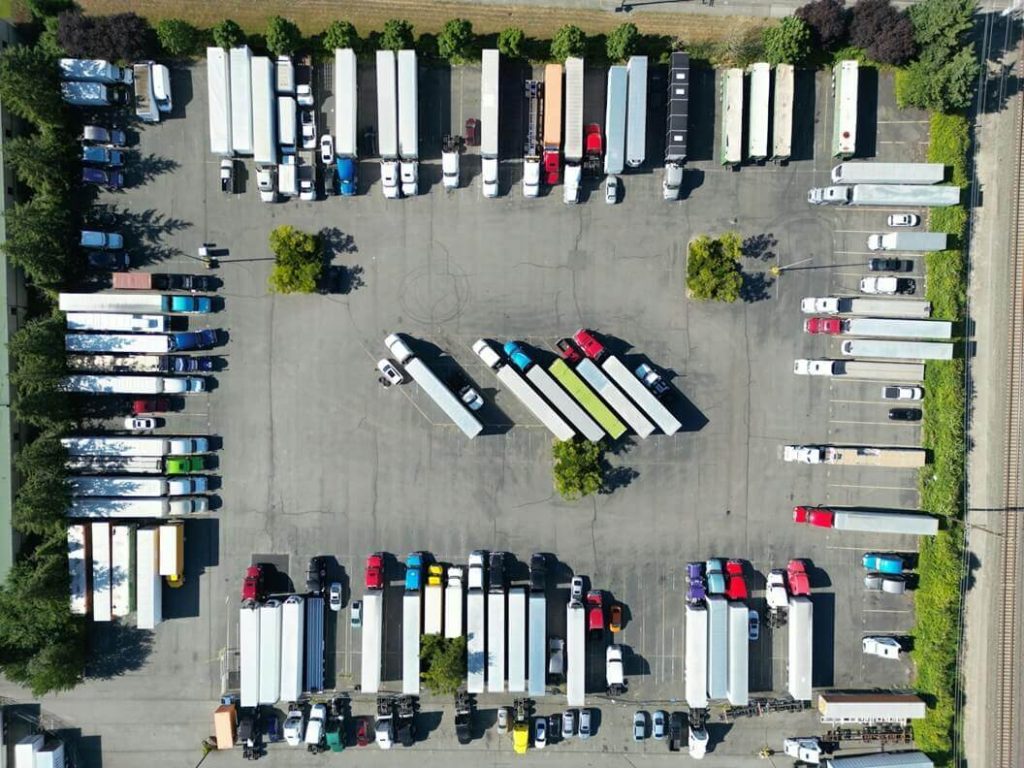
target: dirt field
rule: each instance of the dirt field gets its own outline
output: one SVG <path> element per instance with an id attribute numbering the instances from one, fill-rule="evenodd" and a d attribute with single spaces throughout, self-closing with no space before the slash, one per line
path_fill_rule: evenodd
<path id="1" fill-rule="evenodd" d="M 437 32 L 448 19 L 459 17 L 470 19 L 477 33 L 498 32 L 510 26 L 519 26 L 531 37 L 546 39 L 562 24 L 574 23 L 589 34 L 606 33 L 626 20 L 619 14 L 570 8 L 544 8 L 509 5 L 413 0 L 375 0 L 371 3 L 351 4 L 335 0 L 261 0 L 258 4 L 247 0 L 178 0 L 170 4 L 164 0 L 79 0 L 86 13 L 101 15 L 132 10 L 154 21 L 168 17 L 183 18 L 200 27 L 209 27 L 225 18 L 232 18 L 250 33 L 263 32 L 268 17 L 282 15 L 295 21 L 307 35 L 319 32 L 335 19 L 344 19 L 352 22 L 361 34 L 381 29 L 385 21 L 392 18 L 406 19 L 414 25 L 416 32 Z M 765 20 L 732 16 L 725 17 L 635 10 L 628 17 L 642 33 L 668 35 L 690 42 L 728 37 L 742 28 L 763 25 Z"/>

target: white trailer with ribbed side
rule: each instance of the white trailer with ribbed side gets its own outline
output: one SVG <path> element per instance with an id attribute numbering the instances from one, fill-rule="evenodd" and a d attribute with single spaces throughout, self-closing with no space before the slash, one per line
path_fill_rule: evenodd
<path id="1" fill-rule="evenodd" d="M 138 628 L 152 630 L 162 622 L 162 583 L 158 570 L 158 538 L 159 532 L 157 528 L 139 528 L 136 533 L 136 623 Z M 255 706 L 255 702 L 248 706 Z"/>
<path id="2" fill-rule="evenodd" d="M 65 514 L 72 518 L 115 519 L 160 519 L 172 516 L 179 516 L 208 511 L 208 501 L 206 497 L 155 498 L 131 498 L 73 497 Z"/>
<path id="3" fill-rule="evenodd" d="M 363 598 L 363 616 L 360 691 L 367 693 L 375 693 L 379 691 L 381 676 L 383 614 L 383 591 L 373 590 L 366 593 Z"/>
<path id="4" fill-rule="evenodd" d="M 790 159 L 792 148 L 793 105 L 794 95 L 794 66 L 790 64 L 778 64 L 775 69 L 772 126 L 772 159 L 776 162 L 785 162 Z"/>
<path id="5" fill-rule="evenodd" d="M 573 426 L 589 441 L 598 442 L 606 435 L 605 431 L 566 392 L 543 368 L 535 364 L 527 371 L 526 376 L 534 385 L 561 414 Z"/>
<path id="6" fill-rule="evenodd" d="M 682 425 L 675 417 L 620 360 L 617 356 L 609 355 L 602 362 L 601 366 L 604 370 L 658 426 L 667 435 L 672 435 L 679 431 Z"/>
<path id="7" fill-rule="evenodd" d="M 949 360 L 953 358 L 954 347 L 953 343 L 870 339 L 850 339 L 842 341 L 840 347 L 843 355 L 854 357 L 918 360 Z"/>
<path id="8" fill-rule="evenodd" d="M 648 60 L 647 56 L 631 56 L 627 64 L 628 86 L 628 98 L 626 144 L 626 165 L 632 168 L 640 167 L 645 162 L 646 148 L 647 86 Z"/>
<path id="9" fill-rule="evenodd" d="M 749 680 L 748 676 L 749 656 L 749 644 L 748 609 L 745 603 L 737 602 L 729 602 L 728 611 L 728 673 L 726 697 L 732 706 L 747 706 L 749 698 Z"/>
<path id="10" fill-rule="evenodd" d="M 812 696 L 813 646 L 813 604 L 810 598 L 805 596 L 796 596 L 789 599 L 788 622 L 788 675 L 787 691 L 795 700 L 810 700 Z"/>
<path id="11" fill-rule="evenodd" d="M 592 360 L 586 358 L 577 363 L 576 371 L 641 438 L 645 438 L 654 432 L 654 426 L 640 411 L 605 374 Z"/>
<path id="12" fill-rule="evenodd" d="M 565 114 L 564 137 L 564 157 L 565 161 L 563 202 L 567 204 L 579 203 L 582 180 L 582 163 L 584 152 L 583 127 L 584 73 L 584 62 L 582 58 L 570 57 L 565 60 Z"/>
<path id="13" fill-rule="evenodd" d="M 833 157 L 852 157 L 856 151 L 858 105 L 859 87 L 859 63 L 855 60 L 844 60 L 837 63 L 833 68 L 832 84 L 834 95 L 832 152 Z"/>
<path id="14" fill-rule="evenodd" d="M 303 691 L 303 645 L 305 622 L 305 609 L 303 596 L 291 595 L 283 602 L 281 618 L 281 668 L 279 697 L 281 701 L 290 703 L 299 701 Z"/>
<path id="15" fill-rule="evenodd" d="M 206 57 L 210 143 L 210 152 L 216 156 L 227 157 L 233 154 L 232 143 L 232 126 L 230 80 L 230 61 L 228 51 L 220 47 L 206 47 Z"/>
<path id="16" fill-rule="evenodd" d="M 401 187 L 403 196 L 414 196 L 418 194 L 418 162 L 419 158 L 418 139 L 418 79 L 416 53 L 412 50 L 400 50 L 397 55 L 398 73 L 398 116 Z"/>
<path id="17" fill-rule="evenodd" d="M 744 74 L 742 69 L 730 68 L 721 73 L 721 134 L 720 161 L 722 165 L 734 166 L 742 162 L 743 150 L 742 142 L 743 126 L 743 96 Z"/>
<path id="18" fill-rule="evenodd" d="M 529 612 L 528 617 L 528 668 L 527 672 L 528 684 L 528 692 L 531 697 L 546 695 L 547 656 L 546 654 L 547 640 L 546 609 L 546 595 L 542 592 L 531 592 L 528 601 Z"/>
<path id="19" fill-rule="evenodd" d="M 581 706 L 585 705 L 586 681 L 586 611 L 582 604 L 570 602 L 567 607 L 566 614 L 566 625 L 565 672 L 567 705 L 572 706 Z"/>
<path id="20" fill-rule="evenodd" d="M 423 635 L 441 635 L 444 630 L 444 596 L 445 588 L 442 583 L 434 584 L 427 583 L 423 588 Z"/>
<path id="21" fill-rule="evenodd" d="M 422 609 L 421 604 L 421 594 L 417 592 L 407 592 L 403 594 L 402 633 L 403 662 L 402 667 L 402 692 L 407 695 L 419 695 L 420 687 L 420 646 Z"/>
<path id="22" fill-rule="evenodd" d="M 801 311 L 805 314 L 832 314 L 876 315 L 882 317 L 899 317 L 925 319 L 930 318 L 931 302 L 922 299 L 872 298 L 849 296 L 836 296 L 832 297 L 806 297 L 801 300 Z"/>
<path id="23" fill-rule="evenodd" d="M 260 607 L 259 672 L 259 686 L 258 703 L 263 704 L 275 704 L 279 699 L 280 689 L 281 633 L 282 603 L 278 600 L 272 598 Z"/>
<path id="24" fill-rule="evenodd" d="M 708 706 L 707 685 L 708 639 L 708 614 L 705 605 L 689 605 L 685 606 L 685 666 L 684 670 L 685 686 L 685 698 L 688 706 L 692 709 L 703 709 Z"/>
<path id="25" fill-rule="evenodd" d="M 511 587 L 508 593 L 508 664 L 507 675 L 509 692 L 525 692 L 527 688 L 527 596 L 525 588 L 521 587 Z"/>
<path id="26" fill-rule="evenodd" d="M 707 679 L 707 692 L 710 699 L 726 699 L 728 684 L 728 603 L 722 595 L 709 595 L 706 600 L 708 616 Z"/>
<path id="27" fill-rule="evenodd" d="M 386 345 L 398 362 L 458 427 L 470 438 L 476 437 L 483 429 L 482 425 L 462 403 L 413 352 L 406 342 L 396 334 L 391 334 L 384 340 Z"/>
<path id="28" fill-rule="evenodd" d="M 399 170 L 398 121 L 398 96 L 395 53 L 390 50 L 377 50 L 376 55 L 377 118 L 378 151 L 380 156 L 382 189 L 385 199 L 399 199 L 401 189 Z"/>
<path id="29" fill-rule="evenodd" d="M 463 606 L 464 598 L 464 569 L 460 566 L 449 566 L 447 573 L 447 583 L 444 596 L 444 634 L 446 638 L 455 638 L 464 636 Z"/>
<path id="30" fill-rule="evenodd" d="M 69 574 L 69 598 L 70 610 L 73 615 L 88 615 L 90 607 L 89 574 L 91 570 L 91 553 L 89 553 L 87 527 L 83 524 L 73 524 L 68 526 L 67 535 L 68 568 Z"/>
<path id="31" fill-rule="evenodd" d="M 831 172 L 832 184 L 938 184 L 945 180 L 945 166 L 941 163 L 870 162 L 843 162 L 834 166 Z"/>
<path id="32" fill-rule="evenodd" d="M 203 493 L 209 489 L 206 476 L 166 477 L 140 476 L 136 477 L 100 476 L 71 476 L 67 478 L 72 496 L 126 497 L 146 497 L 179 496 Z"/>
<path id="33" fill-rule="evenodd" d="M 481 106 L 480 137 L 482 184 L 483 197 L 494 198 L 498 196 L 499 147 L 499 90 L 500 54 L 497 49 L 485 49 L 482 53 L 481 84 Z"/>
<path id="34" fill-rule="evenodd" d="M 771 79 L 771 66 L 765 62 L 759 62 L 751 65 L 750 70 L 750 101 L 748 111 L 748 155 L 751 160 L 757 162 L 765 160 L 768 156 L 769 116 L 769 103 Z"/>
<path id="35" fill-rule="evenodd" d="M 483 693 L 485 689 L 485 674 L 488 663 L 487 657 L 486 636 L 485 593 L 480 589 L 474 588 L 471 583 L 467 596 L 467 622 L 466 626 L 467 646 L 467 693 Z"/>
<path id="36" fill-rule="evenodd" d="M 251 73 L 252 51 L 247 45 L 231 48 L 229 57 L 231 128 L 231 149 L 234 154 L 246 156 L 253 154 L 253 118 Z"/>
<path id="37" fill-rule="evenodd" d="M 547 427 L 555 438 L 562 441 L 572 439 L 575 435 L 575 431 L 526 381 L 513 367 L 509 364 L 482 338 L 472 345 L 473 352 L 494 372 L 497 377 L 542 424 Z"/>
<path id="38" fill-rule="evenodd" d="M 243 605 L 239 611 L 239 632 L 238 636 L 240 689 L 239 690 L 239 703 L 241 707 L 254 707 L 259 704 L 260 682 L 260 607 L 256 605 Z"/>
<path id="39" fill-rule="evenodd" d="M 167 437 L 91 436 L 87 437 L 61 438 L 61 444 L 70 456 L 82 455 L 97 456 L 156 456 L 205 454 L 209 451 L 209 440 L 204 437 Z"/>
<path id="40" fill-rule="evenodd" d="M 69 331 L 78 332 L 91 332 L 95 331 L 135 333 L 167 333 L 170 329 L 169 317 L 162 315 L 130 314 L 114 313 L 89 313 L 71 312 L 66 315 L 67 327 Z"/>
<path id="41" fill-rule="evenodd" d="M 131 568 L 132 558 L 133 528 L 128 525 L 116 524 L 111 526 L 111 613 L 114 618 L 123 618 L 128 616 L 131 611 L 132 573 Z"/>
<path id="42" fill-rule="evenodd" d="M 604 169 L 605 175 L 621 174 L 624 168 L 628 101 L 628 71 L 626 66 L 611 66 L 608 71 L 607 82 L 605 130 L 606 138 Z"/>
<path id="43" fill-rule="evenodd" d="M 487 692 L 498 693 L 505 691 L 506 669 L 506 591 L 489 591 L 487 595 Z"/>
<path id="44" fill-rule="evenodd" d="M 111 537 L 110 522 L 95 522 L 90 525 L 90 535 L 92 558 L 92 605 L 93 621 L 108 622 L 112 620 L 111 585 Z"/>

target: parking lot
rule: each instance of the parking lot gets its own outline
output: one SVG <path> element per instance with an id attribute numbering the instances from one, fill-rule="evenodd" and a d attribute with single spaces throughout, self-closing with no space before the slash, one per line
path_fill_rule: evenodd
<path id="1" fill-rule="evenodd" d="M 580 572 L 625 605 L 628 693 L 619 703 L 587 698 L 605 714 L 593 741 L 557 747 L 557 751 L 662 752 L 663 744 L 629 742 L 629 718 L 635 708 L 682 708 L 685 562 L 713 557 L 746 559 L 753 570 L 754 607 L 764 612 L 763 574 L 797 556 L 810 560 L 815 598 L 815 687 L 886 688 L 910 681 L 909 662 L 887 662 L 860 653 L 863 634 L 904 632 L 912 626 L 912 597 L 864 593 L 859 555 L 868 550 L 914 552 L 913 538 L 875 537 L 794 526 L 790 512 L 795 503 L 913 510 L 918 500 L 913 470 L 784 465 L 779 451 L 786 442 L 916 446 L 918 426 L 888 422 L 879 384 L 792 375 L 794 357 L 840 357 L 837 339 L 802 334 L 801 297 L 855 292 L 868 258 L 866 235 L 884 228 L 884 213 L 809 207 L 805 191 L 828 180 L 832 104 L 827 75 L 798 82 L 793 162 L 725 171 L 717 164 L 718 92 L 710 72 L 694 71 L 686 200 L 671 205 L 660 199 L 664 70 L 652 74 L 646 167 L 623 177 L 625 194 L 619 206 L 605 205 L 594 183 L 580 206 L 565 207 L 558 192 L 527 201 L 521 192 L 521 73 L 502 72 L 501 198 L 483 199 L 475 147 L 463 159 L 463 188 L 445 195 L 440 182 L 440 137 L 479 115 L 479 68 L 420 69 L 421 197 L 385 202 L 375 159 L 361 161 L 359 197 L 260 204 L 251 165 L 243 194 L 222 195 L 208 141 L 205 69 L 174 71 L 174 119 L 142 130 L 137 147 L 148 179 L 103 201 L 129 212 L 126 236 L 136 238 L 139 269 L 193 273 L 205 269 L 193 254 L 202 242 L 228 250 L 218 269 L 224 308 L 208 320 L 228 338 L 214 386 L 169 420 L 167 433 L 216 435 L 220 440 L 218 507 L 210 519 L 189 523 L 185 588 L 164 594 L 164 616 L 144 666 L 111 683 L 87 683 L 54 705 L 75 711 L 84 731 L 101 734 L 105 766 L 127 765 L 137 753 L 122 745 L 124 727 L 137 721 L 133 697 L 109 701 L 101 692 L 135 686 L 178 703 L 165 717 L 178 737 L 158 736 L 172 764 L 193 764 L 183 734 L 198 744 L 221 689 L 224 649 L 236 648 L 238 591 L 246 565 L 271 558 L 300 587 L 307 558 L 331 554 L 358 599 L 366 553 L 428 550 L 441 562 L 463 563 L 471 549 L 504 549 L 527 561 L 532 551 L 551 551 L 562 565 L 561 587 Z M 477 338 L 518 339 L 543 352 L 581 326 L 594 329 L 633 366 L 647 360 L 661 369 L 679 394 L 672 409 L 685 425 L 678 435 L 624 440 L 611 452 L 612 492 L 569 504 L 552 491 L 549 436 L 469 349 Z M 381 389 L 374 368 L 390 332 L 405 332 L 419 353 L 440 371 L 461 368 L 485 398 L 485 434 L 469 442 L 414 384 Z M 702 304 L 685 298 L 685 254 L 690 237 L 729 230 L 750 238 L 743 300 L 733 305 Z M 324 234 L 333 258 L 328 292 L 310 296 L 270 295 L 268 232 L 281 223 Z M 869 153 L 881 159 L 922 159 L 928 124 L 894 108 L 891 81 L 884 77 L 866 89 L 871 109 L 859 122 Z M 812 730 L 814 717 L 809 713 L 738 722 L 713 749 L 741 766 L 765 743 L 777 749 L 790 730 Z M 787 637 L 762 625 L 761 639 L 751 645 L 751 694 L 785 690 Z M 358 683 L 359 641 L 343 611 L 330 644 L 335 688 L 351 692 Z M 584 120 L 604 123 L 604 71 L 588 67 Z M 360 66 L 360 136 L 376 119 L 373 67 Z M 421 749 L 456 750 L 448 700 L 445 714 Z M 512 695 L 479 697 L 479 730 Z M 491 733 L 463 752 L 486 748 L 511 754 L 511 744 Z M 392 689 L 400 687 L 398 657 L 384 660 Z M 354 713 L 370 714 L 371 698 L 354 693 Z M 321 130 L 333 126 L 330 98 L 323 101 Z M 397 653 L 398 615 L 385 635 Z M 923 260 L 915 259 L 913 275 L 924 292 Z M 558 697 L 537 706 L 543 714 L 565 705 Z M 601 669 L 592 663 L 591 688 L 598 689 Z M 423 713 L 443 708 L 426 698 Z M 99 701 L 94 721 L 84 704 Z"/>

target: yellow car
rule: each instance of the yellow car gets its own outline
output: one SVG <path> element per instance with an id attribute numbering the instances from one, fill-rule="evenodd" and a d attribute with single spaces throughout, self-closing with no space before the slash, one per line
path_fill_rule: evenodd
<path id="1" fill-rule="evenodd" d="M 514 751 L 517 754 L 526 754 L 529 741 L 529 727 L 527 723 L 516 723 L 513 727 L 512 731 Z"/>
<path id="2" fill-rule="evenodd" d="M 429 565 L 427 569 L 427 586 L 441 586 L 443 582 L 443 577 L 444 571 L 441 565 L 435 563 Z"/>

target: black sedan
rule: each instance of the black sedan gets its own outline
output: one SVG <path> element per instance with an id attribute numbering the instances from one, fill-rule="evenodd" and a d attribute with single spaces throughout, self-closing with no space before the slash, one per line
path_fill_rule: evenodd
<path id="1" fill-rule="evenodd" d="M 869 260 L 868 267 L 870 271 L 883 272 L 910 272 L 913 268 L 913 261 L 896 258 L 873 258 Z"/>
<path id="2" fill-rule="evenodd" d="M 888 417 L 890 421 L 902 421 L 913 422 L 920 421 L 922 417 L 922 410 L 915 408 L 893 408 L 889 410 Z"/>

